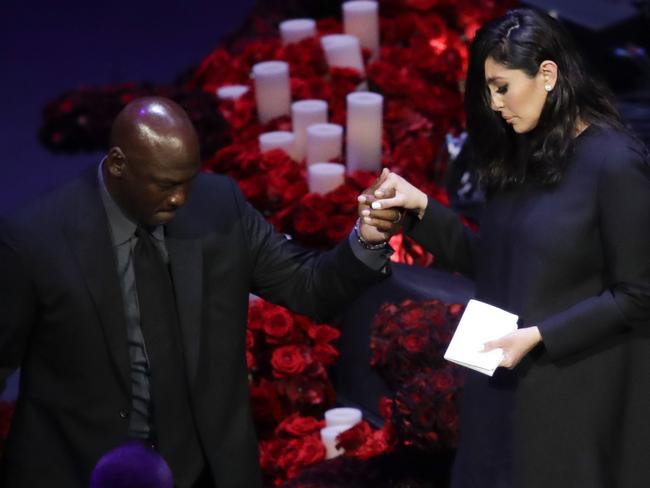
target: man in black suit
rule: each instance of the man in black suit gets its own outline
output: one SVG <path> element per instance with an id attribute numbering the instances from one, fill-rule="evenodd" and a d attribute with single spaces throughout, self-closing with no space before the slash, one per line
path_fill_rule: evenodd
<path id="1" fill-rule="evenodd" d="M 197 135 L 183 109 L 163 97 L 132 101 L 117 117 L 111 134 L 111 148 L 101 165 L 41 199 L 0 226 L 0 371 L 22 367 L 20 394 L 0 477 L 2 487 L 86 487 L 94 464 L 106 451 L 133 438 L 156 447 L 171 466 L 177 487 L 260 487 L 256 438 L 249 409 L 245 345 L 245 329 L 249 292 L 321 319 L 332 314 L 365 287 L 387 275 L 388 247 L 382 244 L 395 229 L 399 214 L 387 209 L 386 222 L 376 224 L 384 233 L 361 222 L 358 231 L 327 253 L 305 251 L 273 231 L 271 225 L 245 201 L 234 182 L 224 177 L 199 173 L 200 162 Z"/>

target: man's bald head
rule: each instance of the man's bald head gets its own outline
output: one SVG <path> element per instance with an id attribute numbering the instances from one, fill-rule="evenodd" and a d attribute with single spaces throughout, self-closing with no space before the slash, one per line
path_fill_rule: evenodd
<path id="1" fill-rule="evenodd" d="M 104 167 L 104 175 L 109 192 L 128 215 L 140 224 L 155 225 L 170 220 L 175 210 L 185 203 L 190 182 L 198 171 L 200 163 L 200 154 L 197 134 L 186 112 L 172 100 L 160 97 L 146 97 L 132 101 L 117 116 L 112 126 L 110 146 Z"/>
<path id="2" fill-rule="evenodd" d="M 195 130 L 187 114 L 182 107 L 172 100 L 161 97 L 144 97 L 132 101 L 118 114 L 112 126 L 110 141 L 110 147 L 118 147 L 127 152 L 134 150 L 139 151 L 160 148 L 175 150 L 194 145 L 198 147 L 198 141 Z"/>

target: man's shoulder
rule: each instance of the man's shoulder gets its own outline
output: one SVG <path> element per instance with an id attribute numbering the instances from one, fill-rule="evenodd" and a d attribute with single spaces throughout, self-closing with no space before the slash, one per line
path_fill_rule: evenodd
<path id="1" fill-rule="evenodd" d="M 206 212 L 210 213 L 232 207 L 237 205 L 243 198 L 236 182 L 231 178 L 227 176 L 211 173 L 202 173 L 198 174 L 192 184 L 192 188 L 190 194 L 186 207 L 193 212 Z"/>

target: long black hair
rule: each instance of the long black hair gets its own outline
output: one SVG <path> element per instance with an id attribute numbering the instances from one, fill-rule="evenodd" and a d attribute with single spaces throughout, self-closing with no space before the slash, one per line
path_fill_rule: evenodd
<path id="1" fill-rule="evenodd" d="M 619 115 L 612 101 L 612 95 L 606 87 L 587 73 L 583 59 L 569 35 L 558 21 L 546 15 L 530 9 L 517 9 L 483 26 L 478 32 L 471 46 L 465 98 L 469 137 L 478 155 L 477 163 L 480 174 L 488 189 L 502 189 L 533 179 L 546 184 L 554 184 L 560 181 L 565 171 L 568 158 L 573 151 L 576 129 L 580 123 L 622 128 Z M 544 59 L 554 61 L 558 67 L 557 81 L 552 91 L 548 93 L 537 127 L 528 133 L 518 135 L 491 107 L 491 98 L 485 78 L 485 61 L 488 57 L 510 69 L 521 70 L 532 78 L 537 74 Z"/>

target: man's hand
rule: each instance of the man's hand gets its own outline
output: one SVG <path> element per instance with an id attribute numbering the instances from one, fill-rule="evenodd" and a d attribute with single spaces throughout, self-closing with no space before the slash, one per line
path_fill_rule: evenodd
<path id="1" fill-rule="evenodd" d="M 500 347 L 503 351 L 503 358 L 499 366 L 511 369 L 517 366 L 526 354 L 542 340 L 538 327 L 528 327 L 519 329 L 498 339 L 484 343 L 484 350 L 486 352 Z"/>
<path id="2" fill-rule="evenodd" d="M 396 208 L 385 210 L 372 210 L 372 217 L 370 216 L 372 203 L 377 199 L 374 194 L 377 189 L 383 184 L 390 173 L 389 169 L 384 169 L 380 175 L 370 187 L 365 190 L 358 198 L 358 213 L 360 221 L 359 231 L 362 238 L 367 242 L 371 244 L 375 244 L 385 242 L 400 230 L 403 216 L 404 210 Z M 394 196 L 394 190 L 388 190 L 388 197 Z"/>

